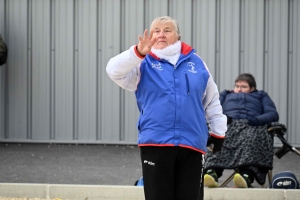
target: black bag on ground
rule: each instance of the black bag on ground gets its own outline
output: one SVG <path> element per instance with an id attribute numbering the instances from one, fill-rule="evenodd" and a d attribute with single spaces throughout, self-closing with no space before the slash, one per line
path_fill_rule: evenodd
<path id="1" fill-rule="evenodd" d="M 4 42 L 0 34 L 0 65 L 2 65 L 6 63 L 7 59 L 8 51 L 7 46 Z"/>
<path id="2" fill-rule="evenodd" d="M 280 172 L 274 175 L 270 186 L 269 188 L 280 189 L 299 189 L 299 183 L 294 173 L 293 173 L 289 171 L 282 171 L 284 172 Z"/>

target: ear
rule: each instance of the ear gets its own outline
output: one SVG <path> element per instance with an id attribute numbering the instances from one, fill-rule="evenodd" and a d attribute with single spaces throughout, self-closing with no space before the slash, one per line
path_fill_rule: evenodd
<path id="1" fill-rule="evenodd" d="M 253 92 L 255 90 L 254 87 L 251 87 L 250 90 L 250 92 Z"/>

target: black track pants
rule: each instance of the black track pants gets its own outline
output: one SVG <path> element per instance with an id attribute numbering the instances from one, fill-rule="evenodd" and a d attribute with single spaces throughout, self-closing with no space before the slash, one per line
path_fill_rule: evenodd
<path id="1" fill-rule="evenodd" d="M 203 200 L 203 186 L 202 182 L 203 174 L 203 158 L 202 154 L 191 149 L 179 147 L 159 147 L 145 146 L 140 148 L 143 173 L 145 200 Z"/>

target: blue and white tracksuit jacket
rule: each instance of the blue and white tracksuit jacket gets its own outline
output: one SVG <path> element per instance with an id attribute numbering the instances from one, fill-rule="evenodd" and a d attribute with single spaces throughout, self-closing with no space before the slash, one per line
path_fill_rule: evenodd
<path id="1" fill-rule="evenodd" d="M 108 74 L 113 81 L 123 88 L 135 92 L 140 115 L 138 122 L 138 129 L 139 133 L 138 142 L 138 146 L 179 146 L 192 149 L 205 154 L 206 150 L 206 145 L 209 134 L 207 124 L 209 124 L 210 130 L 214 137 L 224 138 L 227 128 L 226 124 L 227 120 L 225 115 L 222 114 L 222 108 L 220 104 L 218 89 L 212 78 L 204 61 L 196 54 L 194 49 L 182 42 L 181 54 L 175 66 L 163 59 L 160 59 L 151 53 L 142 58 L 136 51 L 136 46 L 133 46 L 128 50 L 110 59 L 106 69 Z"/>

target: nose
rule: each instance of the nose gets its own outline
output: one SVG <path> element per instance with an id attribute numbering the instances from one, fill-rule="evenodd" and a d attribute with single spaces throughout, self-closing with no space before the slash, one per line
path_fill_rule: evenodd
<path id="1" fill-rule="evenodd" d="M 241 92 L 242 91 L 242 87 L 237 87 L 238 92 Z"/>
<path id="2" fill-rule="evenodd" d="M 165 37 L 165 33 L 162 31 L 160 31 L 158 35 L 158 37 Z"/>

